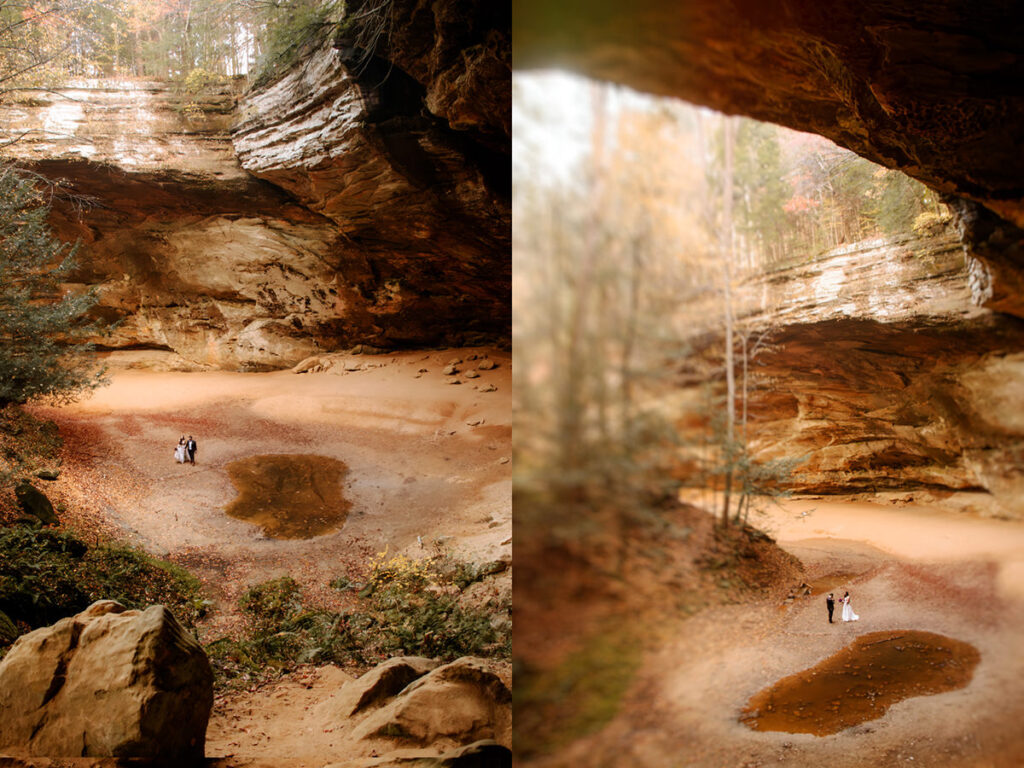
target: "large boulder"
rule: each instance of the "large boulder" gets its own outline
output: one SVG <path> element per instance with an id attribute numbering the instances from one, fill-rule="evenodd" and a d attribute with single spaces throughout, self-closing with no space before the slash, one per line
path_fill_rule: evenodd
<path id="1" fill-rule="evenodd" d="M 353 734 L 359 740 L 387 739 L 418 746 L 463 745 L 489 738 L 508 748 L 511 742 L 511 692 L 493 664 L 480 658 L 464 657 L 434 670 L 410 684 L 390 702 L 360 723 Z"/>
<path id="2" fill-rule="evenodd" d="M 349 717 L 395 697 L 411 683 L 439 666 L 439 662 L 421 657 L 395 657 L 379 665 L 344 687 L 334 708 L 336 713 L 342 717 Z"/>
<path id="3" fill-rule="evenodd" d="M 97 602 L 81 613 L 20 637 L 0 664 L 0 753 L 53 757 L 129 757 L 158 758 L 175 765 L 203 759 L 206 728 L 213 700 L 211 667 L 200 645 L 163 606 L 153 606 L 143 611 L 129 610 L 110 600 Z"/>

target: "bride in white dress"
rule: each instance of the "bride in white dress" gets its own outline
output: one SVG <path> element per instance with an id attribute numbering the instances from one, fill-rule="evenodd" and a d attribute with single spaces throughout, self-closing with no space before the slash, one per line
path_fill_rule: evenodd
<path id="1" fill-rule="evenodd" d="M 185 438 L 182 436 L 179 441 L 174 453 L 175 460 L 179 463 L 184 463 L 186 460 L 186 447 Z"/>
<path id="2" fill-rule="evenodd" d="M 847 591 L 841 601 L 843 604 L 842 615 L 842 619 L 844 622 L 851 621 L 855 621 L 859 620 L 859 616 L 854 613 L 851 605 L 849 592 Z"/>

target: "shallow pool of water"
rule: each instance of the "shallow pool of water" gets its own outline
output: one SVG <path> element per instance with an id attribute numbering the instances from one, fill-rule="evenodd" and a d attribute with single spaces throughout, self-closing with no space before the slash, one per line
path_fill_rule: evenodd
<path id="1" fill-rule="evenodd" d="M 966 687 L 980 658 L 978 650 L 967 643 L 929 632 L 899 630 L 869 633 L 859 637 L 847 647 L 813 667 L 785 678 L 756 694 L 741 713 L 740 720 L 753 730 L 826 735 L 881 717 L 892 704 L 911 697 L 940 693 Z"/>
<path id="2" fill-rule="evenodd" d="M 225 510 L 229 516 L 262 526 L 265 536 L 281 539 L 306 539 L 339 530 L 344 524 L 351 505 L 342 495 L 341 479 L 347 473 L 347 466 L 339 460 L 323 456 L 286 454 L 254 456 L 227 464 L 227 471 L 239 495 Z"/>

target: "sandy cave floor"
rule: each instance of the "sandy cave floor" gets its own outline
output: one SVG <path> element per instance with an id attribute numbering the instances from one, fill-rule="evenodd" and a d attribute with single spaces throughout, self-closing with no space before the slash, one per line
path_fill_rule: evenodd
<path id="1" fill-rule="evenodd" d="M 200 576 L 218 608 L 199 628 L 204 643 L 238 628 L 237 599 L 249 585 L 287 573 L 300 581 L 310 598 L 330 604 L 334 593 L 327 582 L 382 550 L 423 558 L 444 549 L 478 563 L 511 556 L 511 355 L 494 349 L 475 348 L 359 357 L 320 373 L 181 373 L 114 369 L 111 385 L 73 406 L 37 409 L 37 414 L 57 421 L 65 440 L 61 478 L 46 490 L 68 505 L 65 521 L 80 531 L 105 530 L 185 566 Z M 309 540 L 276 540 L 265 537 L 258 526 L 226 516 L 222 509 L 237 496 L 224 466 L 239 458 L 273 453 L 314 454 L 341 459 L 349 468 L 342 487 L 353 508 L 341 530 Z M 322 687 L 338 684 L 329 674 L 310 669 L 270 689 L 219 700 L 211 720 L 207 754 L 214 757 L 232 754 L 271 759 L 289 757 L 288 765 L 304 765 L 304 752 L 317 766 L 333 753 L 328 726 L 292 734 L 296 715 L 327 695 Z M 449 360 L 484 354 L 499 366 L 454 386 L 441 370 Z M 199 442 L 195 466 L 176 464 L 172 452 L 181 434 L 193 434 Z"/>
<path id="2" fill-rule="evenodd" d="M 666 638 L 647 658 L 617 717 L 600 732 L 579 741 L 554 756 L 531 761 L 531 766 L 758 766 L 781 765 L 856 768 L 863 766 L 1003 767 L 1024 765 L 1024 683 L 1024 523 L 979 518 L 935 508 L 806 499 L 794 500 L 755 521 L 805 564 L 807 580 L 825 579 L 834 592 L 850 591 L 859 622 L 828 624 L 823 594 L 799 598 L 788 606 L 773 601 L 709 609 L 691 619 L 657 628 L 659 637 Z M 754 693 L 788 675 L 812 666 L 868 631 L 921 629 L 970 642 L 982 653 L 972 683 L 960 690 L 908 699 L 891 707 L 883 717 L 829 736 L 751 731 L 738 721 L 738 713 Z"/>

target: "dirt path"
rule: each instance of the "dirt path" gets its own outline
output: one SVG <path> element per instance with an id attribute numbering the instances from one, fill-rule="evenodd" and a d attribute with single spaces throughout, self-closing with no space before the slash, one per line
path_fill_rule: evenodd
<path id="1" fill-rule="evenodd" d="M 792 502 L 757 522 L 775 535 L 782 546 L 805 562 L 808 580 L 822 579 L 836 592 L 850 591 L 859 622 L 829 625 L 822 595 L 800 598 L 787 607 L 776 602 L 711 609 L 689 620 L 656 629 L 666 640 L 651 654 L 617 717 L 603 731 L 576 744 L 556 757 L 533 763 L 545 766 L 749 766 L 785 765 L 848 768 L 863 766 L 1017 766 L 1024 752 L 1024 734 L 1018 725 L 1024 710 L 1024 657 L 1019 640 L 1024 629 L 1024 524 L 973 518 L 935 509 L 807 500 Z M 891 707 L 883 717 L 829 736 L 752 731 L 738 722 L 738 713 L 753 694 L 783 677 L 816 664 L 866 632 L 917 628 L 970 642 L 982 653 L 972 683 L 960 690 L 908 699 Z"/>
<path id="2" fill-rule="evenodd" d="M 211 589 L 224 610 L 202 627 L 204 641 L 221 635 L 232 622 L 230 607 L 247 586 L 288 572 L 315 595 L 330 600 L 327 581 L 386 547 L 392 552 L 426 557 L 440 545 L 468 559 L 484 561 L 511 554 L 511 356 L 491 348 L 350 357 L 319 373 L 169 373 L 115 370 L 111 384 L 80 404 L 41 412 L 58 423 L 68 445 L 61 479 L 54 486 L 69 502 L 69 523 L 85 528 L 98 525 L 112 527 L 147 549 L 191 568 Z M 342 490 L 353 506 L 341 531 L 308 540 L 267 539 L 258 526 L 226 516 L 222 509 L 237 496 L 224 466 L 238 458 L 277 453 L 322 455 L 343 461 L 349 468 Z M 486 356 L 498 366 L 473 378 L 444 376 L 441 368 L 455 357 L 467 359 L 463 371 L 477 368 L 472 356 Z M 196 466 L 176 464 L 171 455 L 180 435 L 195 435 L 198 445 Z"/>

